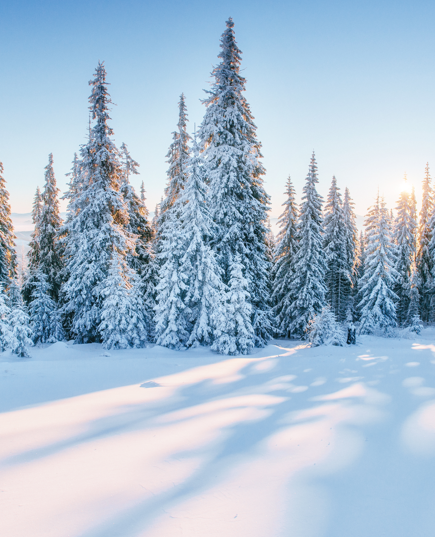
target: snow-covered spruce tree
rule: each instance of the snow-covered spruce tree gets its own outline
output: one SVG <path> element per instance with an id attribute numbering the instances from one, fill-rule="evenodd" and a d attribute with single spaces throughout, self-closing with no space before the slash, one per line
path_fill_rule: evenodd
<path id="1" fill-rule="evenodd" d="M 343 346 L 345 345 L 346 341 L 345 333 L 341 325 L 337 321 L 333 311 L 330 305 L 326 305 L 319 314 L 314 315 L 313 319 L 311 319 L 307 327 L 307 338 L 312 346 L 328 345 Z"/>
<path id="2" fill-rule="evenodd" d="M 148 339 L 149 322 L 146 315 L 140 288 L 140 280 L 138 275 L 128 267 L 124 257 L 114 250 L 110 264 L 108 276 L 105 281 L 101 293 L 104 298 L 101 313 L 101 322 L 99 329 L 104 347 L 108 349 L 123 349 L 131 347 L 136 348 L 145 346 Z"/>
<path id="3" fill-rule="evenodd" d="M 240 261 L 240 256 L 237 255 L 231 265 L 229 287 L 226 297 L 226 301 L 224 314 L 220 316 L 220 320 L 216 334 L 216 338 L 211 349 L 223 354 L 228 355 L 248 354 L 255 347 L 255 336 L 254 329 L 251 322 L 252 308 L 248 289 L 249 283 L 243 275 L 243 266 Z"/>
<path id="4" fill-rule="evenodd" d="M 17 354 L 20 357 L 30 357 L 28 347 L 34 346 L 32 341 L 33 333 L 29 325 L 30 321 L 29 317 L 25 309 L 25 305 L 20 307 L 15 307 L 11 312 L 9 319 L 9 324 L 11 329 L 10 338 L 10 347 L 13 353 Z"/>
<path id="5" fill-rule="evenodd" d="M 292 306 L 294 298 L 289 292 L 289 288 L 292 275 L 296 252 L 298 248 L 297 228 L 298 210 L 295 198 L 295 191 L 290 177 L 288 177 L 285 192 L 287 199 L 283 204 L 284 210 L 279 218 L 278 223 L 280 230 L 278 234 L 274 254 L 274 262 L 272 274 L 273 278 L 273 290 L 272 299 L 274 306 L 274 311 L 276 318 L 276 331 L 279 336 L 289 337 L 289 327 L 292 316 Z"/>
<path id="6" fill-rule="evenodd" d="M 364 231 L 361 231 L 358 242 L 357 258 L 356 258 L 355 262 L 354 283 L 352 296 L 353 300 L 353 312 L 354 316 L 358 319 L 360 318 L 360 311 L 358 305 L 362 298 L 360 294 L 361 286 L 361 282 L 363 278 L 365 272 L 366 260 L 366 240 L 365 236 Z"/>
<path id="7" fill-rule="evenodd" d="M 32 210 L 32 222 L 34 226 L 34 229 L 31 235 L 31 240 L 29 244 L 29 250 L 27 254 L 28 258 L 27 275 L 23 288 L 23 297 L 26 304 L 29 304 L 32 298 L 33 285 L 36 271 L 39 269 L 40 257 L 40 221 L 42 210 L 42 198 L 39 187 L 37 187 Z"/>
<path id="8" fill-rule="evenodd" d="M 140 165 L 132 159 L 125 143 L 121 144 L 122 166 L 122 172 L 121 190 L 124 200 L 129 218 L 126 228 L 129 233 L 136 235 L 135 251 L 128 255 L 128 260 L 129 266 L 135 270 L 141 277 L 146 270 L 146 266 L 151 260 L 152 255 L 151 251 L 152 231 L 148 218 L 148 212 L 143 202 L 137 195 L 133 187 L 130 183 L 130 174 L 138 174 L 137 167 Z"/>
<path id="9" fill-rule="evenodd" d="M 29 309 L 30 311 L 30 323 L 33 333 L 33 340 L 35 344 L 42 343 L 52 343 L 58 341 L 62 341 L 64 337 L 59 311 L 56 302 L 50 297 L 48 278 L 41 270 L 37 270 L 35 276 L 35 282 L 33 287 L 32 298 Z"/>
<path id="10" fill-rule="evenodd" d="M 323 248 L 327 257 L 327 271 L 325 275 L 325 281 L 327 288 L 327 301 L 331 307 L 336 318 L 340 321 L 345 319 L 347 306 L 351 293 L 351 275 L 352 267 L 349 267 L 347 246 L 348 236 L 348 231 L 345 222 L 340 190 L 334 175 L 329 191 L 326 204 L 324 210 L 324 217 L 323 226 L 324 230 L 323 239 Z"/>
<path id="11" fill-rule="evenodd" d="M 39 229 L 38 233 L 39 243 L 39 262 L 38 269 L 47 276 L 48 287 L 48 291 L 51 297 L 57 302 L 59 297 L 60 290 L 63 264 L 59 239 L 62 222 L 60 215 L 58 194 L 59 190 L 56 185 L 56 181 L 53 168 L 53 155 L 49 154 L 49 162 L 45 169 L 45 182 L 44 189 L 42 193 L 42 203 L 39 221 Z"/>
<path id="12" fill-rule="evenodd" d="M 396 302 L 398 298 L 393 289 L 399 276 L 395 268 L 395 262 L 394 247 L 392 242 L 388 211 L 383 200 L 381 201 L 378 195 L 375 205 L 371 208 L 365 223 L 366 227 L 367 239 L 366 245 L 367 253 L 365 273 L 361 281 L 361 288 L 360 293 L 362 297 L 359 307 L 361 312 L 361 319 L 358 333 L 370 333 L 374 330 L 380 330 L 387 334 L 388 330 L 396 326 Z"/>
<path id="13" fill-rule="evenodd" d="M 65 192 L 61 199 L 67 200 L 66 217 L 62 224 L 59 233 L 59 244 L 61 253 L 63 260 L 63 266 L 61 276 L 62 284 L 59 295 L 58 307 L 61 313 L 63 328 L 67 339 L 73 338 L 75 334 L 71 333 L 72 319 L 73 316 L 71 310 L 66 314 L 65 305 L 67 300 L 65 294 L 65 286 L 63 285 L 69 278 L 69 265 L 67 260 L 75 256 L 78 235 L 79 234 L 73 233 L 72 228 L 75 218 L 79 210 L 77 199 L 81 191 L 81 183 L 85 178 L 86 173 L 82 168 L 82 163 L 75 152 L 70 173 L 65 174 L 69 179 L 67 192 Z"/>
<path id="14" fill-rule="evenodd" d="M 9 300 L 5 292 L 3 284 L 0 283 L 0 352 L 5 351 L 11 344 L 11 328 L 9 323 L 11 310 L 8 304 Z"/>
<path id="15" fill-rule="evenodd" d="M 206 188 L 203 163 L 195 138 L 192 153 L 187 170 L 187 179 L 182 192 L 168 213 L 163 226 L 165 231 L 161 234 L 159 261 L 160 265 L 156 312 L 156 343 L 176 349 L 200 345 L 210 345 L 213 341 L 216 330 L 221 327 L 225 313 L 225 286 L 221 279 L 221 271 L 215 259 L 214 253 L 207 244 L 214 233 L 214 226 L 206 201 Z"/>
<path id="16" fill-rule="evenodd" d="M 356 280 L 356 267 L 359 251 L 358 231 L 356 225 L 356 217 L 354 209 L 354 203 L 350 195 L 349 189 L 346 186 L 343 202 L 343 214 L 346 231 L 346 255 L 348 268 L 352 283 L 352 294 L 355 294 Z"/>
<path id="17" fill-rule="evenodd" d="M 179 350 L 185 348 L 190 335 L 191 328 L 188 318 L 190 312 L 187 308 L 183 300 L 183 295 L 186 289 L 185 280 L 185 276 L 180 270 L 180 260 L 183 253 L 174 247 L 181 242 L 174 229 L 174 242 L 166 240 L 161 241 L 161 250 L 159 254 L 163 259 L 167 259 L 160 268 L 158 284 L 156 288 L 157 296 L 155 310 L 155 335 L 156 343 L 171 349 Z M 169 226 L 169 221 L 173 218 L 169 214 L 164 226 Z"/>
<path id="18" fill-rule="evenodd" d="M 182 243 L 181 250 L 184 254 L 180 261 L 180 270 L 183 275 L 185 290 L 184 300 L 189 312 L 189 320 L 191 327 L 187 346 L 208 345 L 213 343 L 215 333 L 221 318 L 225 313 L 224 302 L 225 288 L 221 276 L 222 271 L 216 262 L 214 253 L 210 248 L 208 244 L 214 233 L 214 227 L 206 200 L 206 190 L 203 162 L 199 152 L 199 148 L 195 138 L 188 170 L 188 176 L 184 190 L 179 198 L 181 231 L 180 236 Z"/>
<path id="19" fill-rule="evenodd" d="M 169 165 L 167 173 L 167 185 L 165 189 L 165 197 L 160 204 L 157 225 L 157 231 L 156 240 L 160 241 L 160 233 L 163 233 L 163 229 L 164 223 L 168 215 L 166 213 L 171 210 L 183 189 L 187 178 L 187 170 L 190 153 L 189 145 L 190 137 L 187 131 L 187 111 L 184 94 L 181 94 L 179 104 L 179 118 L 177 126 L 177 130 L 173 132 L 173 140 L 170 146 L 166 157 Z M 156 248 L 159 249 L 159 244 Z"/>
<path id="20" fill-rule="evenodd" d="M 419 276 L 418 271 L 414 263 L 411 269 L 410 283 L 409 294 L 409 305 L 407 314 L 406 325 L 413 332 L 420 334 L 423 327 L 420 315 L 420 295 L 418 290 L 419 286 Z"/>
<path id="21" fill-rule="evenodd" d="M 289 294 L 295 298 L 289 309 L 292 317 L 288 329 L 289 333 L 298 337 L 305 337 L 307 325 L 314 315 L 319 313 L 326 304 L 325 296 L 327 291 L 324 278 L 327 270 L 326 255 L 323 249 L 322 238 L 323 227 L 322 214 L 322 198 L 315 189 L 318 182 L 316 160 L 313 152 L 303 192 L 298 221 L 298 232 L 299 242 L 294 264 L 294 268 L 289 287 Z"/>
<path id="22" fill-rule="evenodd" d="M 8 323 L 10 328 L 8 348 L 9 348 L 20 357 L 29 357 L 28 347 L 33 346 L 33 333 L 30 327 L 30 321 L 27 309 L 23 302 L 21 293 L 15 278 L 9 288 L 9 295 L 10 313 L 8 319 Z"/>
<path id="23" fill-rule="evenodd" d="M 6 183 L 3 174 L 3 165 L 0 161 L 0 283 L 6 286 L 9 285 L 10 281 L 16 276 L 17 266 L 15 247 L 14 241 L 15 237 L 13 227 L 11 216 L 11 212 L 9 200 L 9 194 L 6 188 Z"/>
<path id="24" fill-rule="evenodd" d="M 23 298 L 21 289 L 19 283 L 18 278 L 14 278 L 7 289 L 7 294 L 10 308 L 14 308 L 16 306 L 23 307 Z"/>
<path id="25" fill-rule="evenodd" d="M 234 24 L 231 18 L 226 22 L 227 28 L 221 38 L 220 62 L 213 70 L 214 83 L 204 102 L 207 108 L 199 131 L 206 164 L 206 175 L 209 185 L 209 195 L 212 218 L 216 225 L 216 232 L 211 242 L 211 246 L 223 271 L 223 280 L 227 285 L 231 277 L 231 268 L 236 256 L 240 257 L 248 287 L 252 308 L 252 322 L 255 333 L 255 346 L 264 346 L 269 340 L 273 332 L 270 302 L 270 276 L 271 264 L 267 257 L 266 235 L 269 198 L 264 189 L 262 176 L 265 172 L 261 162 L 261 145 L 256 136 L 256 128 L 250 108 L 243 94 L 246 81 L 240 74 L 241 52 L 235 41 Z"/>
<path id="26" fill-rule="evenodd" d="M 394 289 L 394 291 L 398 297 L 398 303 L 396 306 L 397 320 L 400 325 L 406 322 L 409 303 L 409 283 L 411 271 L 411 265 L 415 261 L 416 247 L 416 238 L 417 224 L 415 220 L 415 201 L 410 193 L 403 189 L 397 204 L 397 214 L 394 225 L 394 241 L 396 248 L 397 259 L 395 268 L 399 274 Z"/>
<path id="27" fill-rule="evenodd" d="M 81 148 L 81 185 L 80 192 L 70 207 L 73 215 L 68 231 L 75 246 L 67 252 L 66 269 L 68 279 L 63 288 L 65 304 L 63 310 L 64 314 L 72 316 L 71 329 L 78 342 L 101 341 L 100 329 L 102 304 L 105 297 L 102 292 L 105 286 L 113 251 L 117 251 L 122 258 L 134 248 L 134 240 L 125 229 L 128 224 L 128 217 L 124 201 L 120 188 L 122 171 L 118 156 L 119 152 L 112 139 L 113 131 L 109 125 L 109 106 L 111 102 L 107 87 L 105 67 L 103 63 L 99 63 L 92 81 L 92 93 L 89 99 L 92 118 L 96 120 L 88 143 Z"/>
<path id="28" fill-rule="evenodd" d="M 422 205 L 420 213 L 420 220 L 418 234 L 418 245 L 416 261 L 419 279 L 420 304 L 422 320 L 428 322 L 430 318 L 431 289 L 432 285 L 432 272 L 434 265 L 434 258 L 430 255 L 429 246 L 434 229 L 431 225 L 431 217 L 434 212 L 434 206 L 433 191 L 431 183 L 431 178 L 429 170 L 429 165 L 427 162 L 422 187 Z"/>

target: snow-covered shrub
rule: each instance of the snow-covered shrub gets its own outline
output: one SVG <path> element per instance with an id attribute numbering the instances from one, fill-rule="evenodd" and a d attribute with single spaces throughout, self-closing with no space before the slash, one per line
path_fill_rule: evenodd
<path id="1" fill-rule="evenodd" d="M 308 339 L 313 346 L 328 345 L 344 346 L 346 340 L 345 333 L 341 325 L 337 322 L 334 313 L 329 305 L 322 309 L 321 313 L 314 316 L 308 325 L 307 330 Z"/>

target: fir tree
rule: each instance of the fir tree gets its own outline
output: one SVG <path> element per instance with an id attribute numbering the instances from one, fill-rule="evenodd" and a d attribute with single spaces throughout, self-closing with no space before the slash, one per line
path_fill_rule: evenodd
<path id="1" fill-rule="evenodd" d="M 231 266 L 231 275 L 228 291 L 226 297 L 225 312 L 220 316 L 220 320 L 216 334 L 216 338 L 211 348 L 221 354 L 230 355 L 247 354 L 254 348 L 255 342 L 255 336 L 253 327 L 251 323 L 252 308 L 248 288 L 248 283 L 246 279 L 243 275 L 243 266 L 240 261 L 240 256 L 237 256 Z"/>
<path id="2" fill-rule="evenodd" d="M 394 240 L 396 248 L 397 261 L 395 267 L 399 275 L 394 290 L 398 297 L 397 312 L 397 319 L 400 325 L 406 322 L 407 315 L 409 304 L 409 282 L 411 270 L 411 266 L 415 259 L 416 247 L 416 234 L 417 224 L 415 218 L 415 198 L 405 189 L 401 194 L 397 206 L 397 215 L 395 221 Z"/>
<path id="3" fill-rule="evenodd" d="M 277 334 L 285 337 L 289 336 L 288 330 L 292 316 L 292 306 L 294 298 L 289 292 L 289 288 L 294 268 L 295 257 L 298 247 L 297 228 L 298 210 L 295 198 L 295 191 L 290 177 L 288 177 L 285 194 L 287 198 L 283 205 L 285 209 L 279 218 L 278 223 L 280 230 L 277 236 L 276 247 L 274 253 L 273 281 L 274 287 L 272 298 L 274 305 L 274 311 L 276 318 Z"/>
<path id="4" fill-rule="evenodd" d="M 170 146 L 166 157 L 169 167 L 167 172 L 168 180 L 165 190 L 165 197 L 162 201 L 159 208 L 159 213 L 158 228 L 162 228 L 167 216 L 166 212 L 172 208 L 184 188 L 185 183 L 187 179 L 187 170 L 190 152 L 189 147 L 190 136 L 187 132 L 187 112 L 184 94 L 181 94 L 179 104 L 179 118 L 177 126 L 177 130 L 173 132 L 173 140 Z"/>
<path id="5" fill-rule="evenodd" d="M 336 179 L 334 175 L 329 192 L 324 213 L 324 224 L 323 246 L 327 259 L 327 271 L 325 277 L 325 281 L 327 288 L 327 300 L 330 305 L 335 316 L 339 321 L 344 320 L 346 313 L 347 304 L 351 293 L 351 272 L 353 267 L 349 267 L 348 236 L 348 229 L 345 222 L 340 190 L 337 185 Z"/>
<path id="6" fill-rule="evenodd" d="M 423 327 L 420 315 L 420 295 L 418 290 L 420 282 L 419 281 L 419 275 L 417 270 L 415 264 L 412 265 L 411 272 L 409 294 L 409 305 L 407 313 L 406 326 L 413 332 L 420 334 Z"/>
<path id="7" fill-rule="evenodd" d="M 28 258 L 27 277 L 24 283 L 23 290 L 23 298 L 28 305 L 32 299 L 33 286 L 35 281 L 35 276 L 36 272 L 39 268 L 40 258 L 40 222 L 42 210 L 42 198 L 39 187 L 37 187 L 32 210 L 32 222 L 34 226 L 34 229 L 31 235 L 31 240 L 29 243 L 29 250 L 27 254 Z"/>
<path id="8" fill-rule="evenodd" d="M 59 240 L 60 230 L 62 222 L 60 216 L 58 194 L 59 190 L 56 185 L 56 181 L 53 168 L 53 155 L 49 154 L 49 162 L 45 169 L 45 183 L 42 195 L 42 206 L 38 224 L 39 252 L 39 262 L 38 269 L 47 276 L 48 287 L 50 295 L 57 303 L 61 284 L 61 277 L 63 265 Z"/>
<path id="9" fill-rule="evenodd" d="M 33 287 L 32 300 L 30 306 L 30 322 L 33 333 L 33 340 L 35 344 L 42 343 L 51 343 L 63 340 L 64 336 L 57 305 L 50 295 L 50 289 L 47 276 L 42 271 L 38 270 L 35 276 L 35 282 Z"/>
<path id="10" fill-rule="evenodd" d="M 358 242 L 358 254 L 355 263 L 355 281 L 353 289 L 353 295 L 354 313 L 358 320 L 361 313 L 357 304 L 361 301 L 362 297 L 360 293 L 361 289 L 361 283 L 363 279 L 365 273 L 366 261 L 366 240 L 364 232 L 365 231 L 361 231 Z"/>
<path id="11" fill-rule="evenodd" d="M 148 212 L 143 202 L 137 195 L 133 187 L 130 183 L 130 175 L 140 173 L 137 171 L 138 163 L 132 159 L 127 147 L 124 143 L 121 145 L 122 165 L 122 171 L 121 192 L 123 196 L 129 218 L 126 228 L 130 235 L 136 235 L 135 250 L 128 257 L 129 266 L 135 270 L 141 276 L 146 270 L 146 265 L 151 261 L 151 252 L 152 230 L 148 218 Z"/>
<path id="12" fill-rule="evenodd" d="M 156 344 L 175 350 L 180 350 L 185 348 L 190 335 L 191 326 L 188 320 L 189 313 L 183 300 L 183 295 L 186 288 L 185 280 L 185 276 L 180 270 L 179 261 L 183 253 L 175 249 L 176 239 L 173 244 L 167 241 L 163 241 L 162 251 L 160 255 L 168 259 L 161 267 L 159 271 L 159 281 L 156 289 L 157 293 L 157 298 L 155 320 Z"/>
<path id="13" fill-rule="evenodd" d="M 3 284 L 0 283 L 0 352 L 4 352 L 10 346 L 11 342 L 11 328 L 9 323 L 11 310 L 8 304 L 8 298 L 5 292 Z"/>
<path id="14" fill-rule="evenodd" d="M 292 334 L 303 338 L 308 323 L 315 315 L 319 313 L 326 304 L 325 297 L 327 291 L 324 278 L 327 269 L 325 253 L 323 249 L 322 240 L 323 223 L 322 218 L 322 198 L 315 189 L 318 182 L 316 160 L 313 152 L 304 188 L 298 223 L 299 246 L 296 254 L 293 273 L 289 288 L 291 295 L 295 297 L 289 309 L 292 313 L 292 319 L 287 330 Z"/>
<path id="15" fill-rule="evenodd" d="M 213 220 L 216 224 L 216 232 L 211 243 L 218 262 L 223 271 L 223 281 L 227 284 L 231 277 L 231 267 L 236 257 L 240 257 L 248 287 L 252 308 L 252 323 L 255 329 L 255 346 L 265 346 L 272 334 L 270 299 L 270 262 L 267 258 L 267 215 L 269 198 L 264 189 L 262 176 L 265 172 L 261 162 L 261 146 L 256 136 L 256 128 L 250 108 L 243 94 L 246 81 L 240 74 L 241 52 L 235 41 L 234 24 L 230 17 L 221 39 L 220 64 L 213 69 L 214 82 L 204 103 L 207 107 L 200 131 L 201 142 L 204 148 L 211 211 Z"/>
<path id="16" fill-rule="evenodd" d="M 115 249 L 110 264 L 109 273 L 102 290 L 103 301 L 101 315 L 102 320 L 99 329 L 101 334 L 104 347 L 108 349 L 124 349 L 130 347 L 136 348 L 145 346 L 148 339 L 148 322 L 140 289 L 140 280 L 136 273 L 128 269 L 124 259 Z"/>
<path id="17" fill-rule="evenodd" d="M 337 321 L 331 306 L 326 305 L 319 314 L 316 314 L 307 326 L 307 338 L 312 346 L 328 345 L 341 346 L 345 345 L 346 340 L 344 331 L 342 327 Z"/>
<path id="18" fill-rule="evenodd" d="M 141 201 L 144 207 L 146 207 L 146 199 L 145 192 L 146 194 L 144 183 L 144 181 L 141 182 L 140 197 Z M 149 216 L 148 209 L 146 212 L 146 216 L 148 217 Z"/>
<path id="19" fill-rule="evenodd" d="M 189 164 L 188 175 L 184 190 L 179 199 L 181 232 L 179 235 L 182 242 L 181 251 L 185 252 L 180 261 L 180 268 L 185 284 L 185 294 L 184 301 L 188 309 L 191 328 L 187 346 L 209 345 L 213 342 L 214 334 L 223 311 L 222 298 L 225 293 L 225 287 L 221 278 L 221 270 L 217 263 L 213 252 L 208 245 L 210 240 L 214 233 L 214 226 L 206 202 L 206 185 L 204 179 L 203 163 L 199 153 L 199 149 L 195 139 L 193 147 L 193 154 Z"/>
<path id="20" fill-rule="evenodd" d="M 20 357 L 30 357 L 28 347 L 34 346 L 32 341 L 33 333 L 29 325 L 30 320 L 24 305 L 20 306 L 15 306 L 11 311 L 9 318 L 9 323 L 11 331 L 10 334 L 10 343 L 9 345 L 13 353 L 17 354 Z"/>
<path id="21" fill-rule="evenodd" d="M 353 289 L 356 285 L 356 266 L 358 255 L 359 242 L 358 237 L 358 231 L 356 225 L 356 216 L 354 210 L 354 203 L 350 195 L 349 189 L 346 186 L 343 203 L 343 214 L 346 231 L 346 253 L 348 270 L 351 277 L 352 285 Z"/>
<path id="22" fill-rule="evenodd" d="M 426 164 L 425 177 L 423 181 L 422 206 L 420 213 L 420 223 L 418 233 L 417 267 L 420 285 L 419 290 L 420 294 L 421 314 L 422 320 L 426 321 L 430 321 L 430 309 L 432 280 L 433 258 L 430 253 L 430 247 L 431 237 L 434 229 L 431 225 L 431 217 L 434 212 L 434 207 L 433 192 L 429 170 L 429 164 Z M 433 224 L 435 224 L 434 218 Z"/>
<path id="23" fill-rule="evenodd" d="M 392 242 L 388 211 L 383 201 L 381 201 L 378 195 L 375 205 L 371 208 L 365 223 L 367 242 L 367 255 L 365 272 L 361 282 L 361 288 L 360 293 L 362 297 L 359 307 L 361 312 L 361 320 L 358 333 L 370 333 L 376 329 L 386 332 L 391 328 L 396 326 L 396 307 L 395 302 L 398 298 L 393 289 L 399 276 L 394 267 L 395 263 L 394 248 Z"/>
<path id="24" fill-rule="evenodd" d="M 0 161 L 0 283 L 6 286 L 9 285 L 10 281 L 16 276 L 17 266 L 14 238 L 15 238 L 11 216 L 11 212 L 9 200 L 9 194 L 6 188 L 6 183 L 3 174 L 3 165 Z"/>
<path id="25" fill-rule="evenodd" d="M 92 93 L 89 99 L 92 118 L 96 120 L 92 130 L 89 142 L 81 148 L 81 185 L 80 192 L 71 207 L 73 217 L 68 228 L 74 245 L 67 254 L 67 269 L 68 279 L 63 288 L 65 299 L 64 314 L 72 316 L 72 332 L 79 342 L 99 341 L 101 337 L 100 330 L 102 304 L 104 299 L 103 291 L 108 275 L 112 252 L 116 250 L 123 257 L 134 248 L 134 240 L 125 229 L 128 224 L 128 217 L 124 201 L 120 188 L 122 171 L 118 156 L 119 152 L 112 139 L 113 131 L 109 125 L 109 106 L 111 102 L 107 87 L 105 66 L 99 62 L 94 78 L 90 83 L 92 87 Z"/>

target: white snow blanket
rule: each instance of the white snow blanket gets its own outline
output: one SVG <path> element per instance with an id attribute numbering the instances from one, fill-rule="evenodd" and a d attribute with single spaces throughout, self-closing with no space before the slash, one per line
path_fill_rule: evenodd
<path id="1" fill-rule="evenodd" d="M 19 359 L 6 352 L 0 355 L 0 536 L 8 537 L 433 537 L 435 533 L 435 328 L 427 328 L 415 340 L 362 337 L 356 347 L 309 347 L 299 343 L 281 340 L 248 357 L 226 358 L 201 348 L 179 353 L 158 347 L 139 350 L 106 352 L 98 345 L 71 345 L 64 343 L 31 349 L 32 359 Z"/>

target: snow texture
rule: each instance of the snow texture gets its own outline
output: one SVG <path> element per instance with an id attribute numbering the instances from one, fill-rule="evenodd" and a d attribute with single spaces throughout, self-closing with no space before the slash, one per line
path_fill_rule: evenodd
<path id="1" fill-rule="evenodd" d="M 435 380 L 435 328 L 427 328 L 412 340 L 359 336 L 357 346 L 311 347 L 282 339 L 248 357 L 224 358 L 201 346 L 181 354 L 161 347 L 110 351 L 110 356 L 102 356 L 101 344 L 69 345 L 62 343 L 32 348 L 32 360 L 19 358 L 8 351 L 0 354 L 0 427 L 1 501 L 0 535 L 10 537 L 170 537 L 185 535 L 192 537 L 279 537 L 291 535 L 299 537 L 432 537 L 434 524 Z"/>

